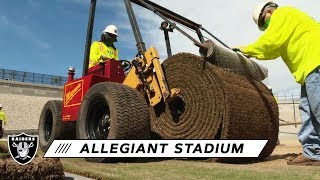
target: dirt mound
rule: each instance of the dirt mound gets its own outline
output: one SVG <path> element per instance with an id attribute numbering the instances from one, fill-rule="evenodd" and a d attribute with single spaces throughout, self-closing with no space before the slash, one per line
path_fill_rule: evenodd
<path id="1" fill-rule="evenodd" d="M 8 153 L 8 149 L 5 145 L 1 144 L 0 145 L 0 153 Z"/>
<path id="2" fill-rule="evenodd" d="M 203 60 L 201 57 L 187 53 L 179 53 L 164 61 L 163 66 L 168 84 L 170 88 L 181 88 L 181 97 L 177 98 L 171 102 L 167 103 L 162 102 L 154 108 L 151 108 L 152 120 L 152 129 L 154 134 L 163 139 L 267 139 L 269 140 L 259 158 L 263 158 L 269 156 L 275 148 L 279 129 L 278 108 L 274 98 L 271 93 L 264 84 L 249 77 L 226 70 L 224 70 L 208 62 L 203 70 Z M 229 159 L 227 161 L 246 161 L 250 159 Z"/>
<path id="3" fill-rule="evenodd" d="M 0 158 L 0 179 L 17 179 L 21 180 L 26 179 L 26 180 L 35 179 L 62 179 L 64 176 L 63 168 L 61 163 L 59 159 L 36 157 L 29 163 L 26 165 L 21 165 L 16 162 L 12 159 L 10 155 L 8 156 L 2 156 L 2 158 Z M 8 153 L 8 148 L 3 145 L 0 144 L 0 153 L 3 154 Z"/>

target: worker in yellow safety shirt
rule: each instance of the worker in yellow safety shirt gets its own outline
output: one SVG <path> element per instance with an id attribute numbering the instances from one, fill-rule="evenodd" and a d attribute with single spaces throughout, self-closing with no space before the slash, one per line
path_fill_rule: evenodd
<path id="1" fill-rule="evenodd" d="M 320 77 L 320 24 L 307 14 L 293 7 L 286 6 L 280 7 L 275 3 L 271 1 L 267 1 L 258 5 L 254 11 L 253 15 L 253 19 L 261 31 L 265 31 L 263 35 L 255 42 L 245 47 L 233 48 L 236 51 L 240 51 L 245 55 L 249 57 L 253 57 L 259 60 L 266 60 L 275 59 L 281 57 L 293 75 L 297 83 L 301 84 L 300 115 L 301 115 L 302 125 L 298 134 L 298 138 L 303 148 L 303 153 L 295 158 L 291 158 L 287 163 L 289 165 L 320 165 Z"/>
<path id="2" fill-rule="evenodd" d="M 90 51 L 90 55 L 89 68 L 90 68 L 108 59 L 112 59 L 119 60 L 118 55 L 118 50 L 114 47 L 114 42 L 117 42 L 118 32 L 117 27 L 114 25 L 108 25 L 102 32 L 100 41 L 95 41 L 91 46 Z"/>
<path id="3" fill-rule="evenodd" d="M 2 111 L 2 107 L 3 107 L 1 103 L 0 106 L 0 138 L 4 137 L 3 136 L 3 125 L 6 125 L 6 121 L 7 122 L 5 113 Z"/>

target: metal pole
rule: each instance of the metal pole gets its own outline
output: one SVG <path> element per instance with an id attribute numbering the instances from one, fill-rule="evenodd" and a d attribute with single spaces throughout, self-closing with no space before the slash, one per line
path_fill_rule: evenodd
<path id="1" fill-rule="evenodd" d="M 205 28 L 201 27 L 202 31 L 203 30 L 211 36 L 220 43 L 224 46 L 229 49 L 231 49 L 231 48 L 219 39 L 207 30 Z"/>
<path id="2" fill-rule="evenodd" d="M 82 76 L 84 76 L 86 75 L 88 71 L 89 59 L 90 53 L 90 49 L 92 38 L 92 34 L 94 22 L 95 11 L 96 5 L 96 0 L 91 0 L 90 10 L 89 17 L 86 40 L 85 49 L 84 58 Z"/>
<path id="3" fill-rule="evenodd" d="M 138 51 L 140 54 L 144 54 L 145 51 L 146 53 L 146 48 L 144 43 L 142 39 L 141 33 L 140 32 L 139 27 L 136 20 L 135 15 L 132 8 L 130 0 L 124 0 L 125 5 L 128 15 L 131 25 L 136 41 L 137 44 L 136 44 Z"/>
<path id="4" fill-rule="evenodd" d="M 279 124 L 279 126 L 284 126 L 295 125 L 296 126 L 302 124 L 301 122 L 297 123 L 287 123 Z"/>
<path id="5" fill-rule="evenodd" d="M 294 122 L 296 123 L 296 118 L 295 105 L 294 100 L 291 101 L 293 101 L 293 105 L 294 115 Z M 295 123 L 295 127 L 297 127 L 297 123 L 296 125 Z"/>
<path id="6" fill-rule="evenodd" d="M 167 52 L 168 58 L 172 56 L 171 47 L 169 37 L 169 31 L 166 29 L 162 30 L 164 31 L 165 40 L 167 49 Z"/>
<path id="7" fill-rule="evenodd" d="M 164 20 L 170 24 L 168 25 L 170 25 L 176 29 L 185 36 L 193 42 L 195 46 L 202 47 L 201 43 L 199 42 L 187 33 L 181 29 L 168 19 L 168 18 L 161 14 L 161 12 L 159 11 L 151 5 L 142 0 L 140 0 L 138 1 L 148 9 L 152 11 Z M 128 1 L 130 0 L 126 0 L 124 1 Z"/>
<path id="8" fill-rule="evenodd" d="M 152 6 L 153 7 L 163 15 L 169 19 L 170 19 L 178 23 L 183 25 L 196 31 L 198 29 L 202 26 L 201 25 L 194 22 L 189 19 L 185 18 L 185 17 L 180 15 L 161 6 L 155 3 L 148 0 L 129 0 L 132 2 L 140 6 L 148 9 L 145 5 L 146 3 Z"/>
<path id="9" fill-rule="evenodd" d="M 200 29 L 196 29 L 198 30 L 196 32 L 198 36 L 201 43 L 203 43 L 205 41 Z"/>

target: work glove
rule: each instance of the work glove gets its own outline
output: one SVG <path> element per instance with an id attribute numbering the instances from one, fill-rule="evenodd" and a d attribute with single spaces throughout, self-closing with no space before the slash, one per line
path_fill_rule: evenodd
<path id="1" fill-rule="evenodd" d="M 242 54 L 248 58 L 252 57 L 251 56 L 247 54 L 245 54 L 244 55 L 243 50 L 245 47 L 236 47 L 231 49 L 234 50 L 232 51 L 238 52 Z"/>
<path id="2" fill-rule="evenodd" d="M 232 48 L 233 51 L 237 52 L 241 52 L 242 51 L 238 48 Z"/>
<path id="3" fill-rule="evenodd" d="M 232 48 L 233 51 L 238 52 L 243 52 L 244 47 L 236 47 Z"/>
<path id="4" fill-rule="evenodd" d="M 101 55 L 99 59 L 99 63 L 104 63 L 108 58 L 104 56 Z"/>

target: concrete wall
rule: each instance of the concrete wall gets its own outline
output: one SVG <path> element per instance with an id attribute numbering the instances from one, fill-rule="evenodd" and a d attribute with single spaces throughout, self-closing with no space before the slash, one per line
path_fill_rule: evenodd
<path id="1" fill-rule="evenodd" d="M 0 93 L 3 94 L 11 94 L 28 96 L 32 96 L 51 97 L 62 97 L 63 93 L 63 87 L 59 86 L 44 85 L 40 84 L 36 84 L 21 82 L 5 80 L 0 80 Z"/>
<path id="2" fill-rule="evenodd" d="M 40 115 L 42 109 L 45 103 L 49 100 L 58 99 L 62 99 L 63 87 L 57 86 L 43 85 L 28 83 L 19 82 L 4 80 L 0 80 L 0 104 L 4 105 L 3 109 L 6 113 L 8 122 L 4 128 L 8 131 L 20 130 L 31 129 L 37 129 Z"/>

